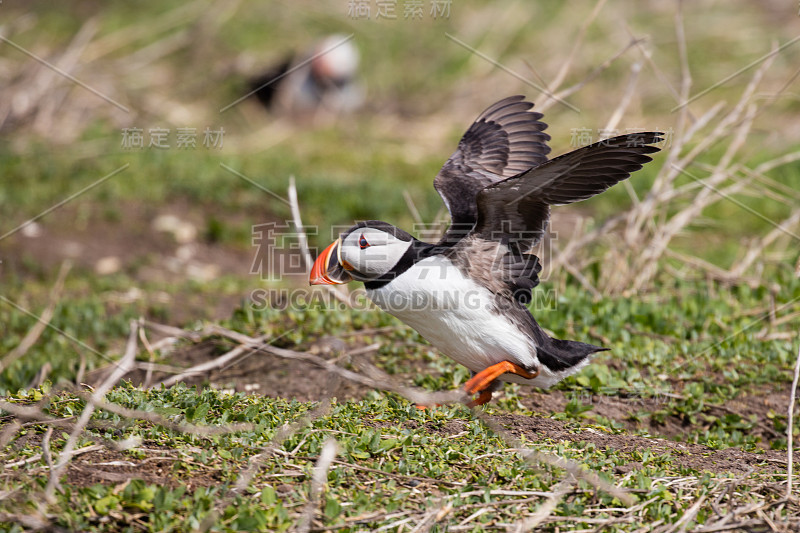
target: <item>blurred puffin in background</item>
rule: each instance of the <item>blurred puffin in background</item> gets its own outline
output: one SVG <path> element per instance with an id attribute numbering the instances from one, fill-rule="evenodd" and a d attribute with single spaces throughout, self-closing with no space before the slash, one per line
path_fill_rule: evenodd
<path id="1" fill-rule="evenodd" d="M 353 112 L 363 105 L 365 97 L 365 89 L 358 79 L 360 55 L 351 37 L 336 34 L 326 37 L 317 43 L 306 53 L 298 57 L 290 56 L 249 81 L 252 93 L 264 107 L 280 113 L 300 115 L 310 115 L 322 111 L 336 114 Z"/>

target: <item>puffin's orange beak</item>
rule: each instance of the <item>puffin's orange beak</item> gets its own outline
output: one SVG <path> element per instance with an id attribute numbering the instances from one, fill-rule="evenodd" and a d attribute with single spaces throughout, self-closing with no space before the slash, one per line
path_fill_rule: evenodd
<path id="1" fill-rule="evenodd" d="M 329 285 L 346 283 L 352 281 L 352 277 L 339 262 L 338 253 L 338 248 L 342 240 L 337 239 L 322 252 L 316 260 L 311 270 L 309 281 L 311 285 L 321 285 L 325 284 Z"/>

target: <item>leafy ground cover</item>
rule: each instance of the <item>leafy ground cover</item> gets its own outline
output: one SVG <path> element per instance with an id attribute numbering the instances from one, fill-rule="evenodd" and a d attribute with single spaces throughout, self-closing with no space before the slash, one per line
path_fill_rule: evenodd
<path id="1" fill-rule="evenodd" d="M 370 394 L 363 400 L 333 405 L 329 413 L 279 443 L 273 441 L 277 428 L 307 412 L 311 405 L 258 396 L 179 387 L 146 393 L 122 386 L 108 400 L 178 420 L 214 425 L 247 420 L 253 430 L 203 438 L 105 414 L 94 417 L 98 438 L 139 438 L 141 444 L 126 452 L 96 450 L 78 456 L 66 474 L 65 489 L 52 508 L 56 524 L 71 529 L 105 531 L 128 529 L 151 531 L 198 529 L 211 513 L 218 513 L 210 530 L 289 530 L 305 512 L 312 493 L 313 468 L 327 439 L 335 438 L 339 454 L 327 473 L 326 487 L 312 521 L 315 529 L 370 530 L 407 523 L 415 525 L 435 514 L 437 521 L 469 531 L 503 527 L 528 516 L 550 498 L 566 474 L 557 467 L 526 463 L 514 448 L 459 406 L 422 411 L 398 397 Z M 547 523 L 575 528 L 597 527 L 601 522 L 623 530 L 638 530 L 643 524 L 676 523 L 698 499 L 709 500 L 692 519 L 692 523 L 709 523 L 720 519 L 711 503 L 717 501 L 723 514 L 750 505 L 767 510 L 776 521 L 788 520 L 794 512 L 791 504 L 776 514 L 768 505 L 777 502 L 785 476 L 779 453 L 716 452 L 699 445 L 679 445 L 574 422 L 558 422 L 546 417 L 493 412 L 489 414 L 521 437 L 526 447 L 581 463 L 599 472 L 603 479 L 629 489 L 635 506 L 629 508 L 585 482 L 574 482 Z M 37 508 L 28 498 L 42 489 L 43 467 L 40 461 L 30 461 L 9 473 L 30 488 L 12 495 L 15 512 L 23 508 L 35 515 Z M 232 490 L 250 458 L 261 452 L 260 469 L 244 494 Z M 77 413 L 83 404 L 75 396 L 59 394 L 51 403 L 51 415 Z M 31 426 L 20 439 L 37 442 L 36 428 Z M 31 446 L 14 457 L 20 463 L 38 448 Z M 55 452 L 64 437 L 51 440 Z M 751 489 L 736 490 L 740 484 Z"/>
<path id="2" fill-rule="evenodd" d="M 160 419 L 140 419 L 136 414 L 97 410 L 77 444 L 80 454 L 67 466 L 62 490 L 44 513 L 42 495 L 49 474 L 41 443 L 48 425 L 30 421 L 16 429 L 5 456 L 5 512 L 16 513 L 22 508 L 33 517 L 72 530 L 289 530 L 310 513 L 312 530 L 360 531 L 420 526 L 470 531 L 507 528 L 533 517 L 552 500 L 556 507 L 542 522 L 550 528 L 591 529 L 604 525 L 625 532 L 681 522 L 696 528 L 718 523 L 745 524 L 765 516 L 779 524 L 796 524 L 796 504 L 782 500 L 786 482 L 786 401 L 794 358 L 791 343 L 781 338 L 781 325 L 769 330 L 769 309 L 757 314 L 760 290 L 680 284 L 659 295 L 594 302 L 583 292 L 571 289 L 553 311 L 536 313 L 544 324 L 561 324 L 553 333 L 601 340 L 613 349 L 585 371 L 547 392 L 511 385 L 480 415 L 458 405 L 421 410 L 404 397 L 354 384 L 306 361 L 286 360 L 270 354 L 247 352 L 226 367 L 185 379 L 188 384 L 164 388 L 156 384 L 171 373 L 155 370 L 148 390 L 142 390 L 143 369 L 129 375 L 130 381 L 109 393 L 105 401 Z M 452 389 L 467 377 L 466 372 L 421 342 L 415 333 L 379 311 L 315 309 L 255 312 L 246 306 L 220 325 L 248 336 L 270 338 L 272 346 L 314 354 L 352 369 L 379 367 L 395 381 L 433 390 Z M 35 406 L 59 421 L 50 438 L 51 453 L 56 457 L 86 403 L 79 389 L 47 386 L 8 394 L 5 402 Z M 239 344 L 221 335 L 207 334 L 156 354 L 163 369 L 196 365 L 228 353 Z M 577 464 L 611 484 L 627 489 L 633 500 L 627 505 L 585 479 L 573 478 L 560 466 L 525 458 L 528 449 Z M 335 440 L 337 452 L 327 471 L 323 490 L 314 491 L 314 468 L 328 440 Z M 775 304 L 781 306 L 800 298 L 800 285 L 787 278 L 788 291 Z M 254 463 L 257 467 L 245 489 L 235 489 Z M 716 315 L 727 317 L 731 327 L 713 326 Z M 97 386 L 105 377 L 101 372 L 87 375 Z M 153 360 L 143 349 L 138 358 L 143 365 Z M 207 427 L 222 429 L 218 435 L 203 434 Z M 292 432 L 285 425 L 300 421 Z"/>

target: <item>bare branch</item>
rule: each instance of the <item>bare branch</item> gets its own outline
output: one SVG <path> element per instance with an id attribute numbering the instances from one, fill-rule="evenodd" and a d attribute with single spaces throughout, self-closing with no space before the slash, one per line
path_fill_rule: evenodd
<path id="1" fill-rule="evenodd" d="M 212 333 L 235 339 L 242 344 L 217 359 L 196 365 L 178 376 L 174 376 L 156 385 L 169 386 L 188 376 L 220 367 L 229 361 L 249 351 L 267 353 L 281 358 L 305 361 L 350 381 L 372 388 L 396 392 L 406 397 L 411 401 L 420 405 L 431 405 L 460 402 L 466 399 L 465 394 L 461 391 L 457 391 L 430 393 L 422 389 L 406 387 L 398 384 L 388 376 L 373 367 L 369 369 L 375 377 L 369 377 L 340 367 L 336 363 L 307 352 L 301 352 L 273 346 L 265 342 L 266 336 L 255 338 L 217 326 L 207 328 L 206 333 Z M 370 349 L 376 348 L 371 345 Z"/>
<path id="2" fill-rule="evenodd" d="M 553 80 L 549 85 L 554 91 L 561 85 L 568 74 L 586 35 L 588 29 L 595 20 L 607 1 L 605 0 L 598 0 L 591 14 L 585 20 L 573 41 L 573 46 L 567 58 L 561 65 L 561 67 Z M 544 110 L 552 104 L 552 101 L 557 101 L 560 97 L 557 95 L 542 93 L 538 99 L 543 100 L 539 106 L 539 110 Z"/>
<path id="3" fill-rule="evenodd" d="M 125 352 L 118 365 L 115 366 L 110 376 L 94 391 L 71 433 L 59 456 L 58 462 L 52 470 L 45 491 L 46 499 L 51 500 L 54 496 L 55 491 L 59 486 L 59 481 L 67 464 L 73 456 L 75 447 L 80 436 L 87 425 L 95 409 L 96 403 L 101 401 L 109 390 L 126 374 L 134 367 L 137 343 L 138 324 L 135 320 L 130 322 L 130 333 Z"/>
<path id="4" fill-rule="evenodd" d="M 52 456 L 51 451 L 50 444 L 50 440 L 53 430 L 52 426 L 49 426 L 46 431 L 42 441 L 42 456 L 45 460 L 48 469 L 52 470 L 53 466 Z"/>
<path id="5" fill-rule="evenodd" d="M 545 101 L 537 105 L 537 111 L 545 111 L 555 103 L 568 97 L 577 92 L 597 78 L 613 64 L 617 60 L 623 56 L 629 49 L 645 40 L 646 39 L 637 39 L 632 37 L 628 43 L 612 56 L 596 67 L 590 72 L 580 81 L 560 91 L 554 95 L 554 99 Z M 530 69 L 535 72 L 533 68 Z"/>
<path id="6" fill-rule="evenodd" d="M 156 357 L 155 352 L 146 335 L 146 331 L 143 325 L 143 319 L 140 318 L 139 323 L 139 337 L 143 345 L 147 351 L 150 357 L 150 365 L 147 366 L 143 386 L 145 389 L 149 387 L 151 382 L 154 362 Z"/>
<path id="7" fill-rule="evenodd" d="M 223 426 L 205 426 L 192 424 L 183 422 L 178 424 L 159 414 L 154 412 L 131 409 L 112 403 L 101 400 L 95 402 L 96 408 L 116 414 L 128 420 L 144 420 L 171 430 L 202 436 L 218 435 L 243 431 L 251 431 L 255 425 L 248 423 L 242 423 L 230 424 Z"/>
<path id="8" fill-rule="evenodd" d="M 294 176 L 290 176 L 289 181 L 288 196 L 294 224 L 297 233 L 298 241 L 309 273 L 313 266 L 314 262 L 309 249 L 307 236 L 304 228 L 302 222 L 297 195 Z M 342 290 L 338 286 L 326 285 L 323 287 L 336 297 L 340 301 L 348 305 L 351 305 L 350 297 Z"/>
<path id="9" fill-rule="evenodd" d="M 4 464 L 4 468 L 14 468 L 39 461 L 44 457 L 44 452 L 21 460 L 9 462 Z M 104 446 L 100 444 L 93 444 L 74 450 L 73 457 L 87 453 L 100 450 L 104 448 Z M 52 457 L 49 461 L 46 457 L 45 459 L 49 468 L 52 468 Z"/>
<path id="10" fill-rule="evenodd" d="M 64 282 L 72 264 L 70 261 L 64 261 L 61 265 L 56 282 L 51 290 L 48 303 L 38 320 L 21 341 L 19 345 L 5 355 L 0 363 L 0 373 L 19 358 L 25 355 L 28 351 L 36 342 L 47 327 L 53 316 L 55 308 L 59 301 Z"/>
<path id="11" fill-rule="evenodd" d="M 504 440 L 506 444 L 518 451 L 523 459 L 530 463 L 543 463 L 566 470 L 570 474 L 577 479 L 582 479 L 598 489 L 608 493 L 627 505 L 633 505 L 634 500 L 626 491 L 603 480 L 592 471 L 583 469 L 581 465 L 565 458 L 537 451 L 523 446 L 522 442 L 481 411 L 473 408 L 473 413 L 480 421 Z"/>
<path id="12" fill-rule="evenodd" d="M 757 243 L 749 247 L 744 258 L 738 260 L 730 270 L 730 274 L 731 278 L 739 278 L 753 263 L 757 259 L 763 255 L 765 249 L 775 241 L 779 237 L 785 234 L 791 228 L 797 225 L 800 220 L 800 209 L 795 209 L 792 214 L 766 235 L 758 239 Z"/>
<path id="13" fill-rule="evenodd" d="M 327 475 L 332 463 L 338 454 L 338 446 L 336 440 L 332 438 L 328 438 L 324 444 L 321 452 L 313 471 L 308 501 L 303 514 L 297 528 L 298 533 L 308 533 L 310 529 L 316 510 L 319 506 L 320 499 L 325 486 L 327 482 Z"/>
<path id="14" fill-rule="evenodd" d="M 573 489 L 574 485 L 574 479 L 563 480 L 556 485 L 551 494 L 542 506 L 531 516 L 519 522 L 509 530 L 520 533 L 531 531 L 551 515 L 563 497 Z"/>
<path id="15" fill-rule="evenodd" d="M 635 62 L 631 67 L 628 82 L 618 105 L 611 115 L 604 129 L 606 133 L 606 137 L 610 136 L 610 132 L 616 129 L 623 117 L 634 96 L 636 85 L 641 69 L 641 65 Z M 625 183 L 629 183 L 626 179 Z"/>
<path id="16" fill-rule="evenodd" d="M 795 367 L 788 409 L 787 436 L 787 478 L 786 497 L 791 499 L 792 495 L 793 461 L 793 415 L 795 403 L 795 397 L 800 376 L 800 348 L 799 346 Z"/>

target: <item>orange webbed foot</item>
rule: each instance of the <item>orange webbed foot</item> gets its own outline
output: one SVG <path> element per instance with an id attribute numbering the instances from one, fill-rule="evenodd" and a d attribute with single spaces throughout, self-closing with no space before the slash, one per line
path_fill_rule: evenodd
<path id="1" fill-rule="evenodd" d="M 487 368 L 477 373 L 469 380 L 465 383 L 464 388 L 469 395 L 479 394 L 477 398 L 467 403 L 468 407 L 472 407 L 485 404 L 492 399 L 492 393 L 491 386 L 499 376 L 505 373 L 512 373 L 524 377 L 528 379 L 532 379 L 538 376 L 538 370 L 530 372 L 515 364 L 509 361 L 503 361 Z"/>

